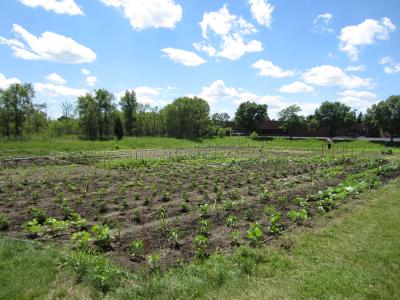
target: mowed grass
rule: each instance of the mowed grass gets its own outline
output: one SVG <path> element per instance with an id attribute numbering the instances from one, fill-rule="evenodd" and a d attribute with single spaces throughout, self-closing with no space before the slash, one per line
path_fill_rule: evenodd
<path id="1" fill-rule="evenodd" d="M 362 195 L 360 199 L 354 200 L 316 220 L 313 228 L 300 227 L 272 242 L 269 246 L 254 250 L 251 257 L 260 257 L 265 261 L 257 264 L 248 272 L 240 272 L 241 266 L 229 255 L 218 255 L 201 264 L 192 264 L 159 276 L 152 276 L 146 285 L 139 287 L 126 287 L 105 296 L 110 299 L 130 299 L 143 298 L 176 299 L 201 298 L 216 299 L 395 299 L 400 298 L 400 223 L 398 217 L 400 213 L 400 178 L 382 188 Z M 50 248 L 35 247 L 32 243 L 18 242 L 0 238 L 0 299 L 84 298 L 91 294 L 74 285 L 74 281 L 66 269 L 59 269 L 62 254 Z"/>
<path id="2" fill-rule="evenodd" d="M 66 136 L 68 137 L 47 139 L 36 137 L 19 141 L 10 141 L 4 140 L 0 141 L 0 148 L 1 156 L 11 156 L 29 154 L 48 154 L 49 150 L 53 151 L 68 152 L 95 151 L 101 151 L 121 149 L 159 149 L 178 148 L 201 147 L 237 146 L 252 147 L 263 147 L 275 149 L 310 149 L 321 150 L 321 147 L 326 147 L 325 141 L 316 138 L 302 139 L 272 138 L 265 140 L 252 140 L 247 137 L 230 137 L 218 138 L 218 137 L 193 140 L 180 139 L 161 137 L 126 137 L 119 141 L 112 140 L 106 141 L 97 141 L 81 140 L 72 136 Z M 339 141 L 335 143 L 335 147 L 359 150 L 381 150 L 385 148 L 384 144 L 375 143 L 363 140 L 357 141 Z"/>

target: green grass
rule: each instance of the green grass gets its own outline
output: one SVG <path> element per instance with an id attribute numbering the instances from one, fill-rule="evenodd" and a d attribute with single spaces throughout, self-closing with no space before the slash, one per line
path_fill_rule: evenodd
<path id="1" fill-rule="evenodd" d="M 383 188 L 363 194 L 360 199 L 346 203 L 339 208 L 316 220 L 313 228 L 300 227 L 280 238 L 267 247 L 254 250 L 245 249 L 235 255 L 217 255 L 201 264 L 191 264 L 180 269 L 172 270 L 166 274 L 151 276 L 146 284 L 120 288 L 116 293 L 106 295 L 111 299 L 125 299 L 148 298 L 171 299 L 206 298 L 211 299 L 308 299 L 312 298 L 325 299 L 398 299 L 400 295 L 400 223 L 398 219 L 400 212 L 400 178 Z M 65 269 L 60 273 L 58 268 L 60 259 L 56 251 L 47 248 L 41 249 L 25 243 L 0 238 L 0 299 L 16 299 L 49 298 L 50 295 L 62 298 L 66 291 L 74 291 L 78 298 L 87 295 L 74 285 Z M 292 245 L 288 250 L 282 249 L 281 244 Z"/>
<path id="2" fill-rule="evenodd" d="M 291 149 L 321 149 L 321 146 L 325 146 L 325 142 L 314 138 L 297 140 L 291 140 L 284 138 L 274 138 L 270 140 L 262 141 L 256 141 L 252 140 L 247 137 L 240 137 L 210 138 L 199 140 L 190 140 L 160 137 L 131 137 L 125 138 L 118 142 L 114 140 L 106 141 L 96 141 L 80 140 L 75 137 L 70 136 L 61 138 L 45 139 L 37 137 L 20 141 L 8 141 L 4 140 L 0 142 L 0 156 L 13 156 L 27 154 L 47 154 L 49 150 L 64 152 L 97 151 L 124 149 L 159 149 L 178 148 L 199 147 L 238 146 L 261 147 Z M 384 149 L 385 145 L 364 141 L 344 141 L 342 142 L 337 142 L 336 146 L 352 148 L 360 150 L 379 150 Z"/>

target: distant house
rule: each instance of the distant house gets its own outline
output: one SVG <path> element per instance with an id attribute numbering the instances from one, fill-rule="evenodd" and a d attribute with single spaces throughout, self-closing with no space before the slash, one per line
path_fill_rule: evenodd
<path id="1" fill-rule="evenodd" d="M 266 120 L 261 124 L 260 129 L 260 134 L 268 136 L 289 136 L 288 132 L 280 128 L 280 122 L 276 120 Z M 313 130 L 308 128 L 297 128 L 293 136 L 304 137 L 328 137 L 328 130 L 325 128 L 321 128 Z M 358 123 L 354 123 L 352 126 L 344 130 L 339 131 L 336 136 L 349 136 L 353 137 L 358 136 L 365 135 L 366 129 L 362 124 Z M 241 132 L 240 128 L 233 122 L 231 122 L 230 126 L 234 132 Z"/>

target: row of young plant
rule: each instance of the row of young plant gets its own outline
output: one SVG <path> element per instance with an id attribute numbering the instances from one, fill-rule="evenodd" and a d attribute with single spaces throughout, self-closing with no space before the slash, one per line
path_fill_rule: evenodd
<path id="1" fill-rule="evenodd" d="M 286 214 L 296 224 L 300 224 L 306 220 L 311 216 L 309 210 L 310 206 L 315 206 L 318 212 L 323 214 L 336 207 L 343 201 L 349 197 L 353 197 L 370 189 L 379 187 L 382 184 L 380 176 L 390 173 L 395 173 L 400 171 L 400 163 L 396 162 L 384 166 L 372 169 L 356 174 L 350 176 L 336 187 L 331 187 L 319 192 L 297 200 L 301 209 L 297 211 L 290 211 Z M 140 279 L 113 266 L 103 257 L 80 252 L 78 251 L 68 256 L 67 263 L 78 273 L 78 278 L 82 280 L 86 278 L 102 291 L 119 288 L 122 278 L 131 280 L 137 283 Z M 212 261 L 208 264 L 205 259 L 209 256 L 208 249 L 210 244 L 209 237 L 210 227 L 206 220 L 199 221 L 198 235 L 193 240 L 196 250 L 196 257 L 208 268 L 212 268 L 215 259 L 220 260 L 220 255 L 214 255 Z M 247 248 L 240 247 L 234 256 L 232 256 L 233 262 L 240 272 L 247 274 L 251 274 L 257 269 L 257 265 L 266 259 Z M 264 230 L 259 223 L 251 223 L 246 233 L 251 246 L 256 247 L 262 245 L 265 228 Z M 270 225 L 267 230 L 275 234 L 281 233 L 283 229 L 279 224 L 280 214 L 270 207 L 267 211 L 269 215 Z M 143 256 L 143 249 L 144 245 L 143 241 L 133 241 L 130 248 L 131 255 L 138 257 Z M 148 262 L 151 266 L 149 271 L 155 271 L 159 270 L 152 260 L 154 254 L 148 257 Z M 233 227 L 236 218 L 232 216 L 226 219 L 227 225 Z M 134 284 L 139 288 L 141 285 Z"/>

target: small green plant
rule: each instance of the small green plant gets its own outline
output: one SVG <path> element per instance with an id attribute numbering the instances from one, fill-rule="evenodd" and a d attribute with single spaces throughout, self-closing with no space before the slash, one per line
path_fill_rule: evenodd
<path id="1" fill-rule="evenodd" d="M 67 230 L 69 225 L 67 221 L 58 220 L 54 218 L 47 218 L 44 224 L 48 226 L 52 234 L 57 234 Z"/>
<path id="2" fill-rule="evenodd" d="M 258 199 L 259 197 L 259 201 L 264 202 L 271 200 L 272 196 L 272 193 L 267 190 L 268 189 L 263 188 L 260 193 Z"/>
<path id="3" fill-rule="evenodd" d="M 0 213 L 0 231 L 4 231 L 8 229 L 10 224 L 10 222 L 6 214 L 2 213 Z"/>
<path id="4" fill-rule="evenodd" d="M 207 258 L 208 255 L 207 250 L 210 244 L 208 237 L 200 234 L 200 235 L 195 236 L 194 240 L 193 241 L 195 248 L 195 254 L 198 259 L 203 259 Z"/>
<path id="5" fill-rule="evenodd" d="M 189 206 L 186 202 L 182 202 L 180 205 L 180 211 L 183 213 L 187 213 L 189 210 Z"/>
<path id="6" fill-rule="evenodd" d="M 237 217 L 232 215 L 231 215 L 227 217 L 226 220 L 226 225 L 230 228 L 232 228 L 236 226 L 237 221 Z"/>
<path id="7" fill-rule="evenodd" d="M 39 224 L 44 224 L 44 223 L 46 219 L 46 215 L 42 209 L 34 207 L 32 207 L 32 206 L 28 208 L 28 211 L 32 218 L 37 220 Z"/>
<path id="8" fill-rule="evenodd" d="M 86 252 L 90 252 L 90 243 L 92 240 L 90 233 L 86 232 L 87 231 L 83 231 L 81 232 L 76 232 L 72 234 L 71 240 L 72 240 L 74 244 L 74 248 L 77 250 Z"/>
<path id="9" fill-rule="evenodd" d="M 292 210 L 287 213 L 287 215 L 292 221 L 293 222 L 300 225 L 301 224 L 308 218 L 308 213 L 306 209 L 299 209 L 301 210 L 297 211 Z"/>
<path id="10" fill-rule="evenodd" d="M 247 232 L 247 238 L 251 239 L 250 240 L 250 245 L 256 247 L 256 246 L 260 246 L 262 242 L 263 232 L 260 225 L 257 223 L 252 223 L 251 222 L 250 227 Z"/>
<path id="11" fill-rule="evenodd" d="M 277 213 L 277 209 L 272 205 L 266 205 L 264 209 L 264 213 L 268 216 L 272 215 L 276 213 Z"/>
<path id="12" fill-rule="evenodd" d="M 87 220 L 81 217 L 78 213 L 74 212 L 70 217 L 69 221 L 70 223 L 75 229 L 80 231 L 86 229 L 87 227 Z"/>
<path id="13" fill-rule="evenodd" d="M 236 246 L 240 245 L 239 241 L 240 237 L 240 231 L 236 230 L 232 230 L 228 235 L 228 237 L 230 241 L 231 245 Z"/>
<path id="14" fill-rule="evenodd" d="M 169 192 L 164 192 L 162 195 L 161 199 L 163 202 L 167 202 L 171 200 L 171 196 Z"/>
<path id="15" fill-rule="evenodd" d="M 169 235 L 168 240 L 172 248 L 178 248 L 179 246 L 179 231 L 176 229 L 171 229 L 169 233 Z"/>
<path id="16" fill-rule="evenodd" d="M 141 216 L 139 208 L 135 208 L 133 211 L 133 217 L 135 222 L 140 223 L 141 223 Z"/>
<path id="17" fill-rule="evenodd" d="M 248 221 L 253 222 L 255 218 L 254 210 L 252 208 L 248 208 L 247 210 L 246 208 L 245 215 L 245 219 Z"/>
<path id="18" fill-rule="evenodd" d="M 208 236 L 210 231 L 211 226 L 209 222 L 210 221 L 204 220 L 200 220 L 198 223 L 198 233 L 201 235 Z"/>
<path id="19" fill-rule="evenodd" d="M 95 243 L 100 249 L 104 250 L 108 250 L 111 246 L 111 242 L 112 242 L 114 238 L 109 227 L 106 225 L 102 225 L 98 224 L 93 226 L 92 226 L 91 230 L 93 234 L 94 232 L 95 238 Z"/>
<path id="20" fill-rule="evenodd" d="M 249 138 L 252 140 L 258 140 L 259 138 L 259 136 L 257 132 L 254 131 L 250 134 Z"/>
<path id="21" fill-rule="evenodd" d="M 144 253 L 144 245 L 145 247 L 143 240 L 136 240 L 132 242 L 131 243 L 129 246 L 129 252 L 131 257 L 136 260 L 143 257 Z"/>
<path id="22" fill-rule="evenodd" d="M 282 227 L 280 223 L 281 215 L 280 213 L 276 212 L 272 214 L 271 214 L 269 218 L 270 222 L 270 226 L 268 228 L 269 232 L 273 234 L 278 234 L 282 231 Z"/>
<path id="23" fill-rule="evenodd" d="M 160 267 L 161 258 L 159 254 L 157 253 L 153 253 L 147 256 L 147 263 L 149 271 L 154 272 L 152 273 L 159 271 Z"/>
<path id="24" fill-rule="evenodd" d="M 200 204 L 199 207 L 201 215 L 202 216 L 206 216 L 208 213 L 209 209 L 209 205 L 206 203 L 204 204 Z"/>
<path id="25" fill-rule="evenodd" d="M 25 232 L 27 233 L 28 237 L 33 238 L 40 236 L 44 233 L 44 229 L 42 225 L 38 223 L 39 222 L 35 219 L 34 219 L 25 223 L 23 227 Z"/>

